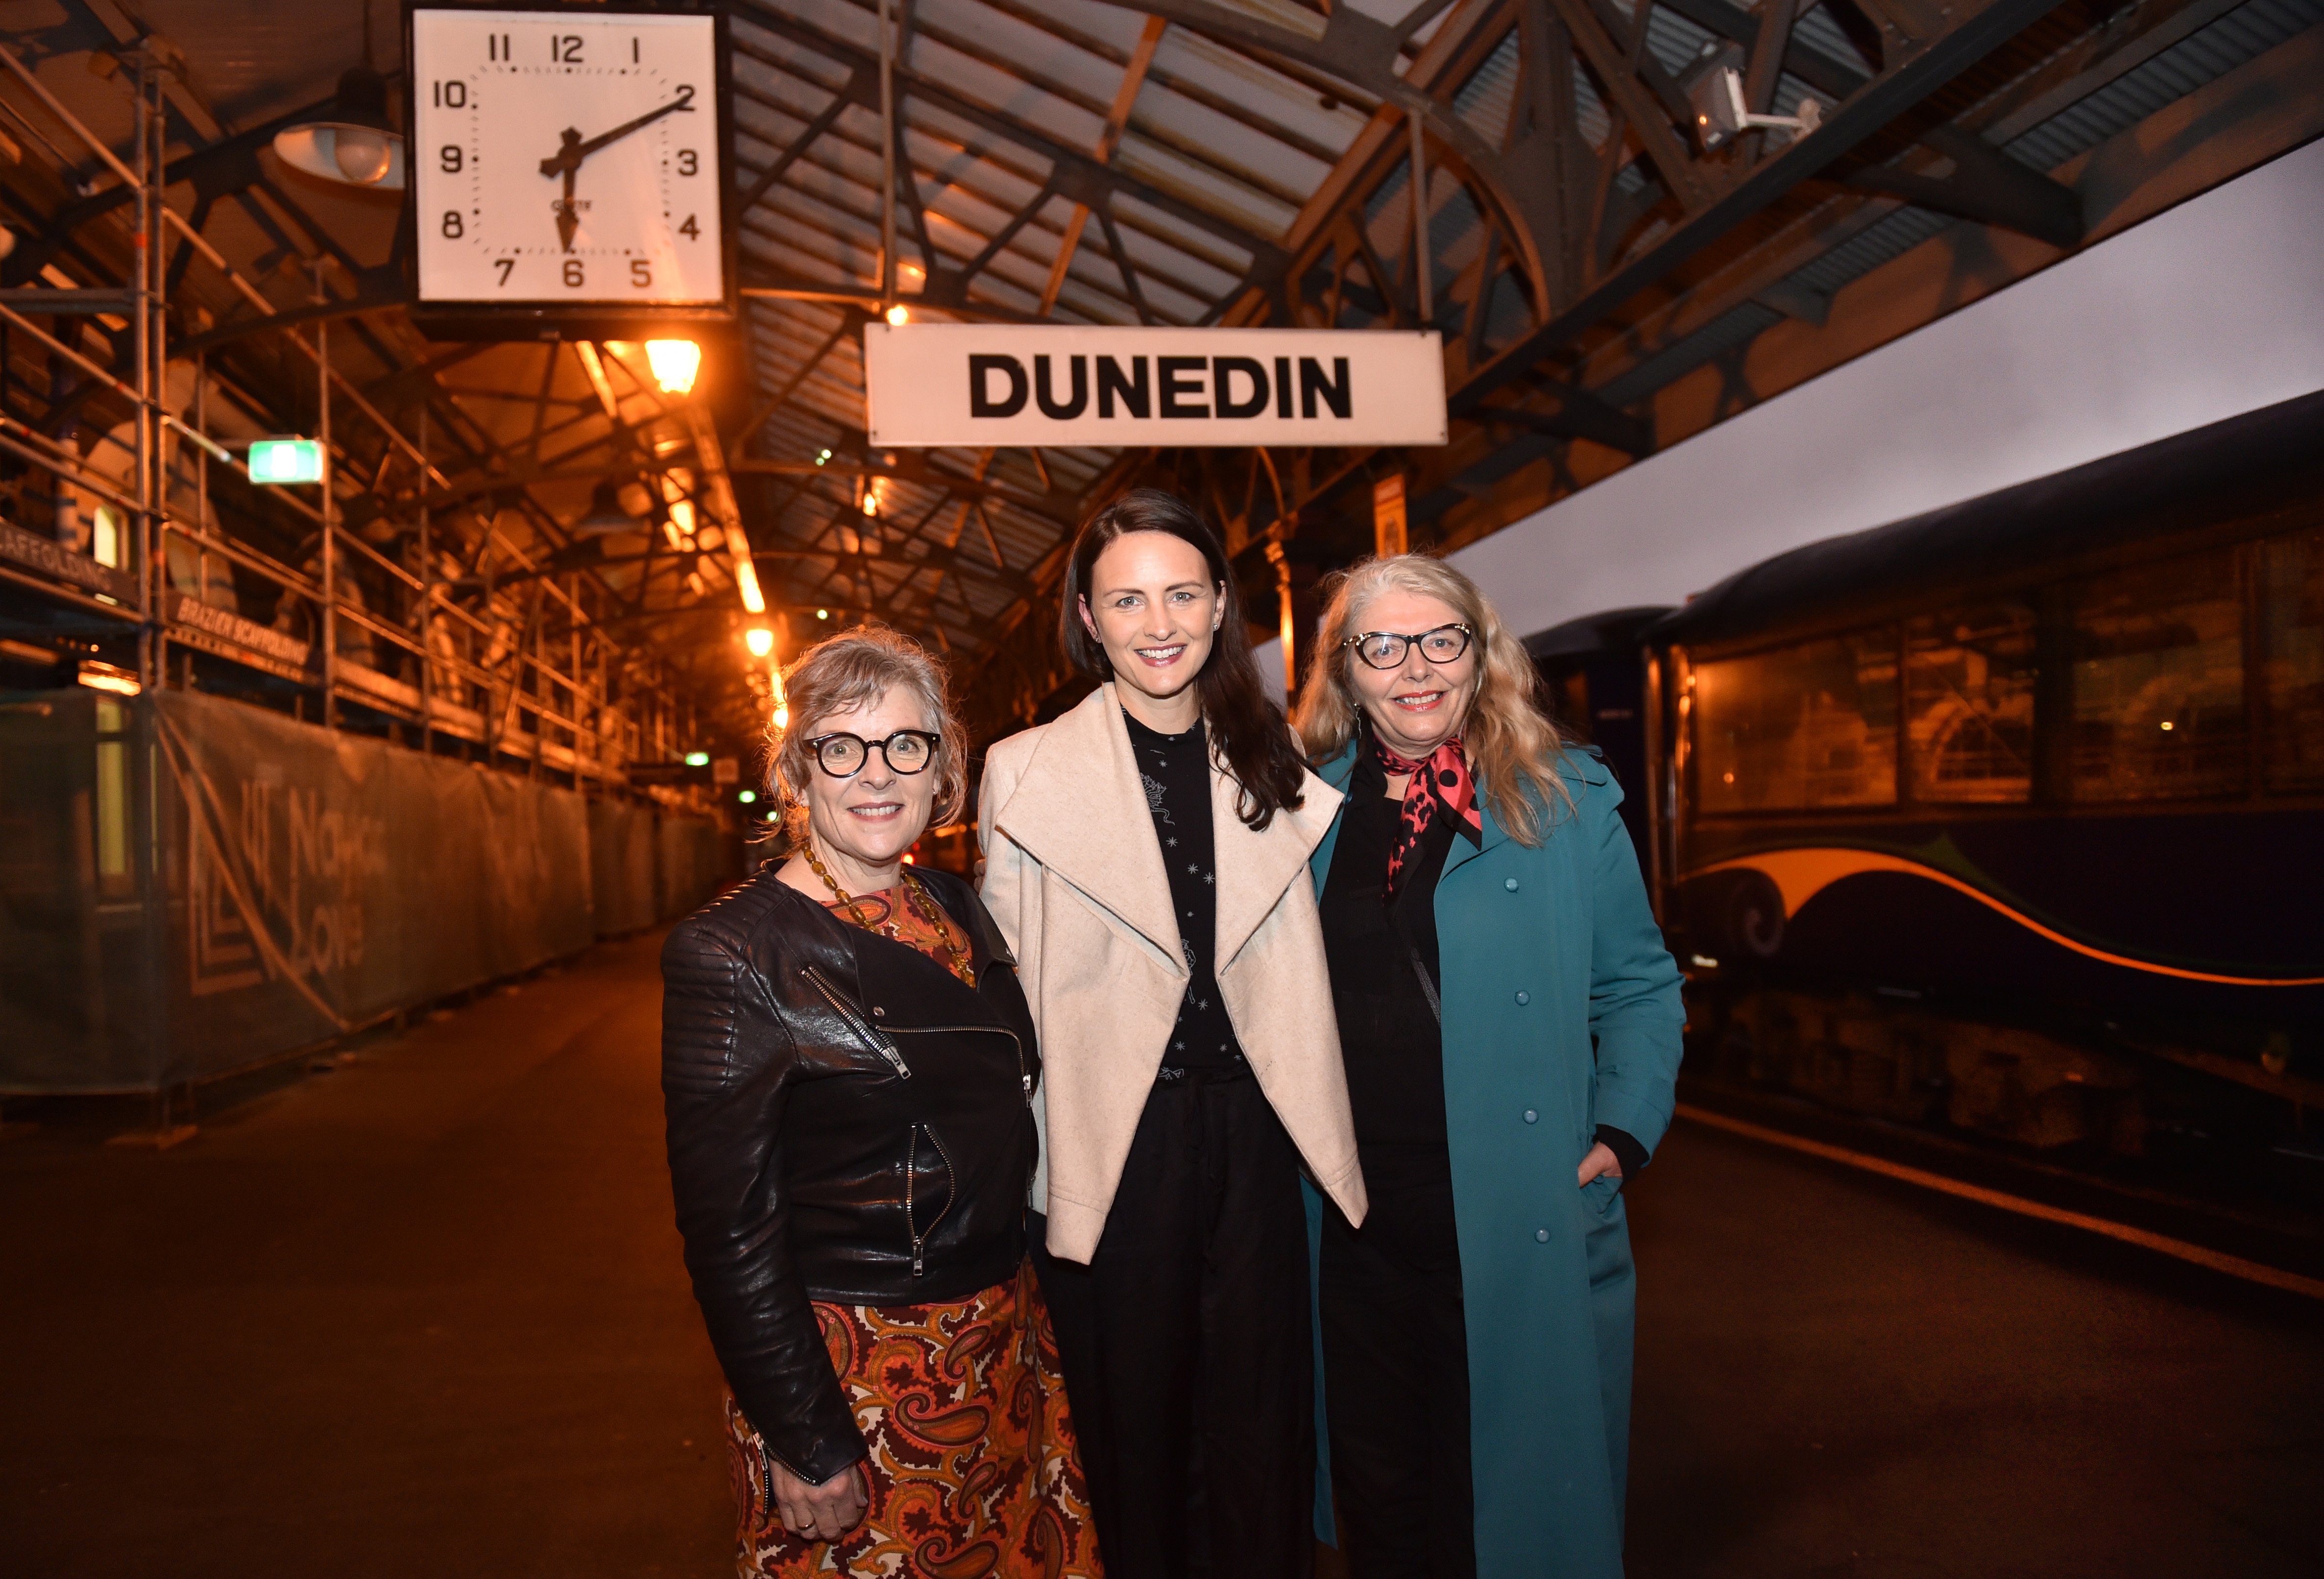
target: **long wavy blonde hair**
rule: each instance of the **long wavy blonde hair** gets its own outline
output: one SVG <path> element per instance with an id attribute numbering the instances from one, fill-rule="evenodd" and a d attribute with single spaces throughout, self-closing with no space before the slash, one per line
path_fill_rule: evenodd
<path id="1" fill-rule="evenodd" d="M 1459 732 L 1469 764 L 1496 822 L 1521 844 L 1538 846 L 1559 810 L 1572 811 L 1572 797 L 1561 775 L 1565 741 L 1536 701 L 1537 673 L 1529 656 L 1475 583 L 1460 571 L 1434 557 L 1408 554 L 1366 559 L 1325 579 L 1321 589 L 1328 598 L 1317 631 L 1316 655 L 1290 719 L 1313 761 L 1320 763 L 1338 755 L 1356 735 L 1360 711 L 1349 666 L 1356 661 L 1345 640 L 1363 630 L 1363 611 L 1383 592 L 1392 588 L 1443 601 L 1471 629 L 1482 662 L 1479 686 Z"/>

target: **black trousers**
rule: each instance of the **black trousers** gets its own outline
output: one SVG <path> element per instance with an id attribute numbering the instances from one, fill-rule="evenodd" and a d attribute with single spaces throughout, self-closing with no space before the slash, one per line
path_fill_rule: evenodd
<path id="1" fill-rule="evenodd" d="M 1157 1081 L 1144 1109 L 1099 1248 L 1087 1267 L 1037 1252 L 1109 1579 L 1308 1579 L 1313 1570 L 1314 1433 L 1313 1354 L 1305 1220 L 1295 1149 L 1246 1065 Z"/>
<path id="2" fill-rule="evenodd" d="M 1476 1579 L 1465 1321 L 1450 1179 L 1400 1180 L 1406 1170 L 1383 1167 L 1376 1182 L 1369 1153 L 1366 1167 L 1370 1207 L 1362 1229 L 1351 1229 L 1335 1209 L 1325 1207 L 1319 1290 L 1331 1468 L 1338 1523 L 1351 1579 Z"/>

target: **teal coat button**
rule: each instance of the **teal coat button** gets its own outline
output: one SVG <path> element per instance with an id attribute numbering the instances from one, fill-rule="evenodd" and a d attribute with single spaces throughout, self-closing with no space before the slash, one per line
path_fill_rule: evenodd
<path id="1" fill-rule="evenodd" d="M 1517 881 L 1515 877 L 1505 878 L 1505 889 L 1510 892 L 1517 892 L 1519 886 Z"/>
<path id="2" fill-rule="evenodd" d="M 1549 1231 L 1545 1228 L 1536 1229 L 1536 1238 L 1538 1243 L 1547 1243 L 1550 1238 Z"/>
<path id="3" fill-rule="evenodd" d="M 1519 990 L 1515 995 L 1515 1000 L 1517 1005 L 1524 1005 L 1529 1004 L 1529 995 L 1526 991 Z"/>
<path id="4" fill-rule="evenodd" d="M 1523 1112 L 1523 1121 L 1527 1125 L 1535 1125 L 1537 1121 L 1537 1111 L 1529 1107 Z"/>

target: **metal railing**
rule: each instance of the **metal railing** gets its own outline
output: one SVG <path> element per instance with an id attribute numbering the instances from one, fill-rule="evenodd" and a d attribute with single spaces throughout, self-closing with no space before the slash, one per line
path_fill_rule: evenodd
<path id="1" fill-rule="evenodd" d="M 314 367 L 324 476 L 313 501 L 278 486 L 268 496 L 313 528 L 313 559 L 296 567 L 225 531 L 209 486 L 217 466 L 251 482 L 246 464 L 207 429 L 209 371 L 197 353 L 192 409 L 183 415 L 166 407 L 168 232 L 199 256 L 264 318 L 285 316 L 162 197 L 165 62 L 132 49 L 121 52 L 134 100 L 132 160 L 116 155 L 39 81 L 13 50 L 0 44 L 0 65 L 134 195 L 131 280 L 124 289 L 28 288 L 0 292 L 0 322 L 131 407 L 128 438 L 103 436 L 94 454 L 0 412 L 0 452 L 53 481 L 47 539 L 18 524 L 0 529 L 0 577 L 135 631 L 138 680 L 146 686 L 189 683 L 192 661 L 172 666 L 172 648 L 206 653 L 315 693 L 323 726 L 337 729 L 348 704 L 401 725 L 429 750 L 438 734 L 580 778 L 614 779 L 627 761 L 670 755 L 681 733 L 682 702 L 663 684 L 632 689 L 624 702 L 613 702 L 609 671 L 619 646 L 591 612 L 580 576 L 555 574 L 484 519 L 486 546 L 513 564 L 524 592 L 495 590 L 492 576 L 442 576 L 427 493 L 452 486 L 429 455 L 426 407 L 416 436 L 403 432 L 331 364 L 327 321 L 283 325 L 276 333 Z M 418 471 L 415 570 L 341 525 L 339 474 L 349 458 L 331 432 L 339 408 L 376 431 L 389 452 Z M 123 378 L 36 320 L 100 312 L 127 317 L 133 328 L 134 378 Z M 110 558 L 58 536 L 57 500 L 68 498 L 118 512 Z M 562 639 L 551 644 L 543 611 L 553 603 L 563 615 Z M 172 444 L 192 453 L 189 479 L 170 462 Z M 246 592 L 268 612 L 265 623 L 244 617 Z M 173 493 L 192 493 L 190 515 Z"/>

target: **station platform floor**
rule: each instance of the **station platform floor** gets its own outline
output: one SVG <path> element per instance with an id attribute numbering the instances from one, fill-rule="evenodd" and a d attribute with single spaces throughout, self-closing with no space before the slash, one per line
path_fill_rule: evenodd
<path id="1" fill-rule="evenodd" d="M 655 935 L 602 947 L 561 970 L 429 1020 L 338 1065 L 203 1120 L 195 1138 L 165 1152 L 116 1148 L 67 1117 L 0 1142 L 0 1572 L 14 1576 L 712 1575 L 732 1572 L 716 1372 L 681 1270 L 661 1158 Z M 1628 1563 L 1632 1575 L 2293 1575 L 2324 1571 L 2324 1312 L 2310 1301 L 1682 1123 L 1631 1203 L 1642 1281 Z"/>

